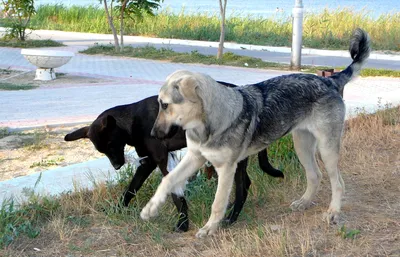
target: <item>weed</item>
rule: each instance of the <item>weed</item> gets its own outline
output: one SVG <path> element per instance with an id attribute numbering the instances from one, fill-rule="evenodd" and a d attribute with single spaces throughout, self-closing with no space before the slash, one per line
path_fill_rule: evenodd
<path id="1" fill-rule="evenodd" d="M 44 141 L 48 137 L 48 133 L 47 132 L 35 131 L 34 130 L 33 137 L 29 137 L 25 139 L 24 138 L 23 144 L 27 149 L 28 150 L 32 151 L 42 149 L 46 147 L 47 146 Z"/>
<path id="2" fill-rule="evenodd" d="M 58 157 L 57 159 L 43 160 L 42 160 L 38 162 L 34 162 L 31 166 L 30 164 L 30 168 L 38 167 L 42 167 L 55 166 L 59 165 L 60 162 L 64 160 L 64 157 Z"/>
<path id="3" fill-rule="evenodd" d="M 58 201 L 55 199 L 51 199 L 46 197 L 40 198 L 31 191 L 31 194 L 26 203 L 17 207 L 13 199 L 6 199 L 2 204 L 0 210 L 0 248 L 11 244 L 15 239 L 21 235 L 25 235 L 31 238 L 37 237 L 40 233 L 39 224 L 47 219 L 51 213 L 60 207 Z"/>
<path id="4" fill-rule="evenodd" d="M 355 239 L 357 235 L 361 234 L 360 233 L 360 230 L 354 229 L 350 229 L 345 226 L 345 225 L 341 225 L 343 226 L 339 229 L 338 234 L 340 236 L 344 239 Z"/>

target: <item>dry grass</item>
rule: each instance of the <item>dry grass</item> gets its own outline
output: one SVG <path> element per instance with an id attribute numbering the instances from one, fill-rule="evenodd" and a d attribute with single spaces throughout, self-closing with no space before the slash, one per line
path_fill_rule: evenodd
<path id="1" fill-rule="evenodd" d="M 110 187 L 106 185 L 100 185 L 93 191 L 82 190 L 75 194 L 67 194 L 58 199 L 59 206 L 41 204 L 53 207 L 37 216 L 38 209 L 31 208 L 30 219 L 35 220 L 42 216 L 42 221 L 35 223 L 42 232 L 34 240 L 22 234 L 0 252 L 1 256 L 215 256 L 400 256 L 400 203 L 398 199 L 400 191 L 400 106 L 371 115 L 362 115 L 347 122 L 342 145 L 340 166 L 346 186 L 341 223 L 337 226 L 328 226 L 321 218 L 330 201 L 330 185 L 325 173 L 314 207 L 303 212 L 291 212 L 288 208 L 291 201 L 301 196 L 305 187 L 304 175 L 300 173 L 297 159 L 293 155 L 293 149 L 287 149 L 283 157 L 279 149 L 291 146 L 289 141 L 269 150 L 277 165 L 285 170 L 286 178 L 280 182 L 258 172 L 255 164 L 250 165 L 249 171 L 253 182 L 248 200 L 238 222 L 231 227 L 221 229 L 216 236 L 200 240 L 194 237 L 196 231 L 208 218 L 210 203 L 214 192 L 210 193 L 209 187 L 214 188 L 216 182 L 210 181 L 195 182 L 195 186 L 189 186 L 189 199 L 191 223 L 191 230 L 187 233 L 179 234 L 171 232 L 176 216 L 175 210 L 170 202 L 160 211 L 161 216 L 149 223 L 139 220 L 139 212 L 154 191 L 159 180 L 159 176 L 152 176 L 140 192 L 129 208 L 121 213 L 110 212 L 124 185 Z"/>

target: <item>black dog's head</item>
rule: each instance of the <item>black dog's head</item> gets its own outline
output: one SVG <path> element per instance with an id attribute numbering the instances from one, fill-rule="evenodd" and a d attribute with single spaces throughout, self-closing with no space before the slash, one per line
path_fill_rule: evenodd
<path id="1" fill-rule="evenodd" d="M 110 115 L 104 115 L 99 117 L 89 126 L 83 127 L 77 130 L 66 135 L 64 139 L 66 141 L 74 141 L 83 138 L 89 138 L 99 152 L 103 153 L 107 156 L 111 163 L 113 167 L 117 170 L 123 166 L 125 162 L 124 152 L 124 148 L 126 144 L 126 140 L 124 135 L 124 131 L 120 128 L 119 128 L 115 118 Z"/>

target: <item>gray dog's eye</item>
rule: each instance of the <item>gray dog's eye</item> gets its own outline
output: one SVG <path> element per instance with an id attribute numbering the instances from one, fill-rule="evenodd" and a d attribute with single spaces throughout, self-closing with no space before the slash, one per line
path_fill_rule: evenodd
<path id="1" fill-rule="evenodd" d="M 163 110 L 166 110 L 168 106 L 168 104 L 166 103 L 162 103 L 161 106 Z"/>

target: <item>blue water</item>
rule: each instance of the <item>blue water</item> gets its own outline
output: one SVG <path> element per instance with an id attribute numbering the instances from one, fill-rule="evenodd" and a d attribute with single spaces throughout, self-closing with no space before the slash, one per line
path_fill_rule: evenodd
<path id="1" fill-rule="evenodd" d="M 336 9 L 339 7 L 347 7 L 357 11 L 364 9 L 367 10 L 369 15 L 375 18 L 382 14 L 393 13 L 400 13 L 400 0 L 332 0 L 328 1 L 320 0 L 303 0 L 303 5 L 306 12 L 320 12 L 325 8 L 332 9 Z M 247 15 L 267 17 L 279 15 L 281 16 L 290 15 L 295 1 L 291 0 L 228 0 L 227 7 L 227 15 Z M 177 0 L 165 0 L 162 4 L 162 8 L 171 10 L 173 12 L 178 13 L 183 10 L 187 13 L 200 12 L 219 13 L 219 4 L 218 0 L 185 0 L 181 1 Z M 98 0 L 68 0 L 64 1 L 58 0 L 35 0 L 36 5 L 52 3 L 50 4 L 60 3 L 67 5 L 100 5 Z"/>

